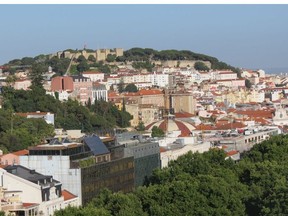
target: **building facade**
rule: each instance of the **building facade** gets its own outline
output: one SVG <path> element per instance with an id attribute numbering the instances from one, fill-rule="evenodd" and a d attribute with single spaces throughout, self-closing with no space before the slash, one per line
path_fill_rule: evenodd
<path id="1" fill-rule="evenodd" d="M 60 210 L 62 205 L 64 201 L 61 190 L 62 184 L 54 179 L 50 176 L 46 176 L 41 174 L 22 166 L 16 165 L 11 165 L 4 168 L 4 169 L 0 168 L 1 182 L 1 186 L 8 189 L 8 190 L 21 191 L 20 197 L 23 203 L 30 203 L 39 204 L 38 212 L 34 212 L 34 215 L 52 215 L 56 210 Z"/>
<path id="2" fill-rule="evenodd" d="M 91 138 L 87 137 L 80 143 L 71 142 L 66 139 L 61 140 L 56 139 L 52 140 L 49 144 L 41 145 L 29 148 L 29 155 L 20 157 L 20 164 L 34 169 L 47 175 L 51 175 L 52 174 L 63 183 L 63 187 L 72 193 L 79 197 L 80 204 L 86 204 L 99 193 L 100 189 L 106 187 L 115 192 L 119 191 L 128 192 L 133 190 L 134 186 L 134 162 L 133 157 L 129 157 L 125 158 L 121 157 L 116 159 L 115 158 L 111 159 L 110 152 L 100 140 L 97 136 Z"/>

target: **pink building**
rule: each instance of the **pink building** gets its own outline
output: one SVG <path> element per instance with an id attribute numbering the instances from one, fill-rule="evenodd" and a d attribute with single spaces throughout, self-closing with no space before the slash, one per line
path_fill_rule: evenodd
<path id="1" fill-rule="evenodd" d="M 245 87 L 245 79 L 236 79 L 234 80 L 228 79 L 224 80 L 218 80 L 215 82 L 219 85 L 221 85 L 233 88 L 244 87 Z"/>
<path id="2" fill-rule="evenodd" d="M 90 78 L 82 77 L 84 76 L 73 76 L 73 83 L 74 87 L 73 96 L 76 97 L 77 100 L 83 104 L 87 103 L 90 97 L 91 102 L 92 100 L 92 82 Z"/>
<path id="3" fill-rule="evenodd" d="M 23 150 L 22 150 L 6 154 L 0 156 L 0 164 L 3 165 L 19 165 L 19 156 L 29 155 L 29 151 L 25 149 Z"/>

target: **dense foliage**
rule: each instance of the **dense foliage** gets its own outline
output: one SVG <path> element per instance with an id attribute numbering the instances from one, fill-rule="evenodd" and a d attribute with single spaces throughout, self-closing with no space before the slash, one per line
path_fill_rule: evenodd
<path id="1" fill-rule="evenodd" d="M 264 215 L 288 215 L 288 184 L 287 180 L 288 172 L 288 135 L 280 135 L 253 147 L 251 151 L 245 154 L 240 162 L 236 163 L 231 160 L 225 160 L 226 154 L 221 150 L 214 149 L 202 154 L 198 153 L 189 153 L 179 158 L 175 161 L 170 162 L 169 167 L 160 170 L 156 170 L 151 178 L 147 181 L 146 186 L 139 187 L 132 193 L 127 194 L 117 193 L 113 193 L 105 190 L 86 207 L 76 208 L 71 208 L 57 212 L 55 216 L 66 215 L 83 215 L 84 211 L 88 215 L 93 215 L 93 212 L 99 212 L 99 215 L 172 215 L 210 215 Z"/>
<path id="2" fill-rule="evenodd" d="M 137 86 L 133 83 L 129 83 L 125 88 L 124 91 L 127 92 L 137 92 L 138 90 Z"/>
<path id="3" fill-rule="evenodd" d="M 238 74 L 239 78 L 240 76 L 240 69 L 236 68 L 218 60 L 217 58 L 197 53 L 187 50 L 163 50 L 159 51 L 149 48 L 134 48 L 124 51 L 124 55 L 116 58 L 116 61 L 121 62 L 131 61 L 135 62 L 134 65 L 135 66 L 139 68 L 145 68 L 150 71 L 151 63 L 153 60 L 155 61 L 178 60 L 176 61 L 183 60 L 209 61 L 211 64 L 211 69 L 216 69 L 220 70 L 225 69 L 229 69 Z M 136 62 L 142 62 L 141 64 L 137 63 L 137 65 Z M 207 69 L 206 67 L 205 70 Z"/>
<path id="4" fill-rule="evenodd" d="M 127 127 L 131 118 L 132 118 L 130 114 L 123 110 L 122 111 L 118 110 L 116 106 L 111 103 L 103 101 L 97 101 L 93 104 L 87 104 L 87 106 L 83 106 L 76 101 L 70 100 L 62 103 L 53 97 L 45 94 L 45 90 L 41 87 L 37 86 L 32 86 L 32 90 L 27 91 L 21 90 L 15 90 L 10 87 L 3 87 L 3 109 L 0 110 L 0 137 L 0 144 L 10 151 L 12 151 L 27 148 L 27 146 L 35 144 L 46 136 L 52 135 L 53 131 L 53 127 L 49 125 L 42 119 L 29 119 L 21 118 L 16 115 L 13 117 L 14 125 L 13 133 L 11 135 L 11 125 L 13 113 L 20 113 L 40 111 L 43 112 L 50 112 L 55 114 L 55 128 L 74 129 L 80 129 L 84 132 L 88 133 L 92 133 L 98 130 L 108 130 L 117 126 L 122 127 Z M 16 141 L 21 143 L 21 145 L 10 145 Z M 44 132 L 38 131 L 43 127 Z M 47 125 L 45 127 L 39 123 Z M 35 126 L 38 129 L 34 129 Z"/>
<path id="5" fill-rule="evenodd" d="M 202 71 L 209 71 L 209 67 L 207 66 L 202 62 L 197 62 L 194 64 L 194 68 L 197 70 Z"/>
<path id="6" fill-rule="evenodd" d="M 159 61 L 174 60 L 178 61 L 183 60 L 206 61 L 211 62 L 211 69 L 229 69 L 235 72 L 240 78 L 240 70 L 236 68 L 218 60 L 217 58 L 202 54 L 197 53 L 187 50 L 163 50 L 159 51 L 149 48 L 132 48 L 123 52 L 123 56 L 108 55 L 106 61 L 109 63 L 116 61 L 119 62 L 133 62 L 132 66 L 136 69 L 146 69 L 147 71 L 151 71 L 155 65 L 151 61 Z M 59 58 L 55 56 L 51 58 L 47 55 L 42 54 L 35 57 L 25 57 L 21 59 L 16 59 L 12 60 L 5 65 L 9 68 L 8 70 L 13 73 L 17 69 L 31 68 L 34 63 L 41 64 L 47 68 L 50 66 L 52 67 L 54 72 L 58 75 L 64 75 L 69 65 L 70 59 L 66 58 Z M 93 67 L 100 71 L 104 73 L 111 73 L 112 65 L 106 64 L 102 61 L 96 62 L 95 56 L 91 55 L 86 59 L 81 55 L 76 59 L 74 59 L 73 63 L 70 69 L 70 74 L 78 74 L 84 71 L 89 70 L 89 68 Z M 71 53 L 75 53 L 80 51 L 76 50 L 68 49 Z M 86 49 L 87 53 L 89 51 L 96 52 L 92 50 Z M 204 67 L 205 71 L 210 68 Z M 201 66 L 200 69 L 203 69 Z"/>
<path id="7" fill-rule="evenodd" d="M 165 134 L 163 130 L 160 128 L 156 126 L 153 126 L 151 136 L 154 137 L 164 137 Z"/>

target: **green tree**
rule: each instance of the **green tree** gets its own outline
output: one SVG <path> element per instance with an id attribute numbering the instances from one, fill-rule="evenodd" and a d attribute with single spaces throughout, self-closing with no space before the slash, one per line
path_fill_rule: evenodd
<path id="1" fill-rule="evenodd" d="M 18 78 L 14 75 L 9 75 L 5 78 L 7 79 L 5 80 L 8 86 L 10 86 L 10 87 L 14 85 L 17 79 Z"/>
<path id="2" fill-rule="evenodd" d="M 157 127 L 158 126 L 153 126 L 152 131 L 152 132 L 151 136 L 154 137 L 163 137 L 165 134 L 163 130 L 162 129 Z"/>
<path id="3" fill-rule="evenodd" d="M 34 86 L 41 86 L 43 85 L 43 81 L 44 81 L 43 75 L 47 70 L 46 66 L 42 64 L 33 64 L 32 67 L 32 69 L 30 73 L 29 74 L 30 79 L 31 79 L 33 87 Z"/>
<path id="4" fill-rule="evenodd" d="M 81 62 L 77 65 L 77 71 L 82 72 L 89 70 L 90 67 L 89 64 L 85 61 Z"/>
<path id="5" fill-rule="evenodd" d="M 92 55 L 89 55 L 88 57 L 88 61 L 92 62 L 96 62 L 96 58 Z"/>
<path id="6" fill-rule="evenodd" d="M 137 86 L 135 84 L 131 83 L 130 83 L 125 87 L 124 91 L 127 92 L 137 92 L 138 90 Z"/>
<path id="7" fill-rule="evenodd" d="M 71 65 L 69 73 L 72 75 L 79 75 L 79 71 L 77 69 L 77 65 Z"/>
<path id="8" fill-rule="evenodd" d="M 106 60 L 108 62 L 114 62 L 116 58 L 116 55 L 115 54 L 111 55 L 113 54 L 108 54 Z"/>
<path id="9" fill-rule="evenodd" d="M 201 71 L 209 71 L 209 67 L 207 67 L 205 63 L 201 62 L 199 62 L 199 61 L 195 63 L 194 66 L 195 69 Z"/>
<path id="10" fill-rule="evenodd" d="M 83 63 L 83 62 L 87 63 L 87 62 L 86 58 L 82 55 L 80 55 L 77 59 L 78 64 L 79 63 Z"/>
<path id="11" fill-rule="evenodd" d="M 52 67 L 54 72 L 58 73 L 56 74 L 62 76 L 66 71 L 70 63 L 70 59 L 66 58 L 63 58 L 59 59 L 59 58 L 55 56 L 53 57 L 52 58 L 48 60 L 46 64 Z M 72 64 L 71 68 L 73 66 Z"/>
<path id="12" fill-rule="evenodd" d="M 142 216 L 149 216 L 144 212 L 143 212 L 141 203 L 139 199 L 136 195 L 132 194 L 115 193 L 113 193 L 107 189 L 103 189 L 105 190 L 102 190 L 100 195 L 92 201 L 93 205 L 97 208 L 104 208 L 109 211 L 112 216 L 120 215 L 131 216 L 137 215 Z"/>
<path id="13" fill-rule="evenodd" d="M 245 79 L 245 87 L 249 89 L 252 87 L 251 81 L 247 79 Z"/>
<path id="14" fill-rule="evenodd" d="M 136 127 L 137 131 L 144 131 L 145 130 L 145 126 L 143 122 L 141 120 Z"/>
<path id="15" fill-rule="evenodd" d="M 30 57 L 25 57 L 21 59 L 21 64 L 24 65 L 31 65 L 35 63 L 35 62 L 34 58 Z"/>
<path id="16" fill-rule="evenodd" d="M 120 93 L 124 92 L 125 86 L 124 88 L 125 85 L 123 81 L 123 80 L 122 78 L 118 84 L 117 85 L 119 94 Z"/>

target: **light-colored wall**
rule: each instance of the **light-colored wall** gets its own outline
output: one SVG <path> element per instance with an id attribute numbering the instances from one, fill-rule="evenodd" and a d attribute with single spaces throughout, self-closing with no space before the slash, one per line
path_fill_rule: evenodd
<path id="1" fill-rule="evenodd" d="M 92 90 L 92 96 L 91 100 L 92 104 L 96 101 L 94 100 L 103 100 L 107 102 L 108 100 L 108 91 L 106 90 Z"/>
<path id="2" fill-rule="evenodd" d="M 98 80 L 102 81 L 104 78 L 104 73 L 85 73 L 81 74 L 85 77 L 92 79 L 90 80 L 94 82 L 96 81 L 100 81 Z"/>
<path id="3" fill-rule="evenodd" d="M 132 115 L 133 117 L 130 121 L 130 123 L 132 127 L 136 127 L 139 123 L 139 117 L 138 113 L 139 111 L 138 104 L 129 104 L 125 105 L 125 107 L 126 111 Z"/>
<path id="4" fill-rule="evenodd" d="M 146 95 L 142 97 L 139 98 L 139 104 L 152 104 L 158 106 L 164 106 L 164 95 L 162 94 L 158 94 L 154 95 Z"/>
<path id="5" fill-rule="evenodd" d="M 13 88 L 17 90 L 23 89 L 24 90 L 28 90 L 28 89 L 31 85 L 31 80 L 19 80 L 21 81 L 16 81 L 14 84 Z"/>
<path id="6" fill-rule="evenodd" d="M 6 190 L 18 190 L 23 192 L 24 193 L 20 194 L 20 198 L 23 202 L 40 203 L 42 202 L 41 187 L 42 186 L 33 183 L 14 175 L 9 173 L 5 170 L 1 168 L 0 169 L 0 174 L 2 179 L 3 177 L 3 187 L 8 189 Z M 26 195 L 30 194 L 30 196 Z"/>
<path id="7" fill-rule="evenodd" d="M 81 204 L 82 200 L 81 179 L 81 169 L 70 169 L 70 163 L 69 156 L 35 156 L 29 155 L 31 156 L 20 156 L 20 165 L 27 167 L 31 169 L 35 169 L 36 171 L 45 175 L 52 175 L 54 179 L 56 179 L 62 183 L 62 188 L 67 190 L 79 197 L 79 201 Z"/>
<path id="8" fill-rule="evenodd" d="M 179 67 L 187 67 L 189 65 L 190 67 L 194 67 L 194 64 L 197 62 L 202 62 L 210 68 L 211 68 L 211 63 L 208 61 L 202 61 L 186 60 L 179 60 L 181 61 L 174 60 L 170 60 L 168 61 L 153 61 L 151 62 L 155 64 L 156 65 L 160 65 L 168 67 L 177 67 L 179 63 Z"/>
<path id="9" fill-rule="evenodd" d="M 196 107 L 196 101 L 192 95 L 186 94 L 180 95 L 182 94 L 177 94 L 179 95 L 172 95 L 172 107 L 173 107 L 175 112 L 182 112 L 180 111 L 187 112 L 193 114 L 195 113 Z"/>
<path id="10" fill-rule="evenodd" d="M 11 165 L 16 164 L 14 165 L 19 165 L 19 156 L 15 155 L 11 153 L 3 155 L 0 158 L 0 164 L 3 165 Z"/>
<path id="11" fill-rule="evenodd" d="M 74 86 L 74 89 L 73 94 L 76 98 L 79 101 L 83 104 L 88 101 L 89 98 L 92 99 L 92 81 L 83 82 L 81 81 L 75 81 L 73 82 Z"/>
<path id="12" fill-rule="evenodd" d="M 23 192 L 19 195 L 22 202 L 27 203 L 36 203 L 40 204 L 39 207 L 39 211 L 41 211 L 46 215 L 53 215 L 54 211 L 60 209 L 64 199 L 63 197 L 57 197 L 55 193 L 55 187 L 50 188 L 50 200 L 48 201 L 42 201 L 42 199 L 41 186 L 24 179 L 12 174 L 1 168 L 0 167 L 0 171 L 1 179 L 3 179 L 3 184 L 2 186 L 8 190 L 22 191 Z M 54 192 L 54 197 L 53 195 Z"/>
<path id="13" fill-rule="evenodd" d="M 181 156 L 189 152 L 189 151 L 202 153 L 209 150 L 211 146 L 210 147 L 210 142 L 204 142 L 204 143 L 197 145 L 187 145 L 180 149 L 174 149 L 163 152 L 160 153 L 161 163 L 161 168 L 167 167 L 169 162 L 175 160 L 177 160 L 179 156 Z"/>

